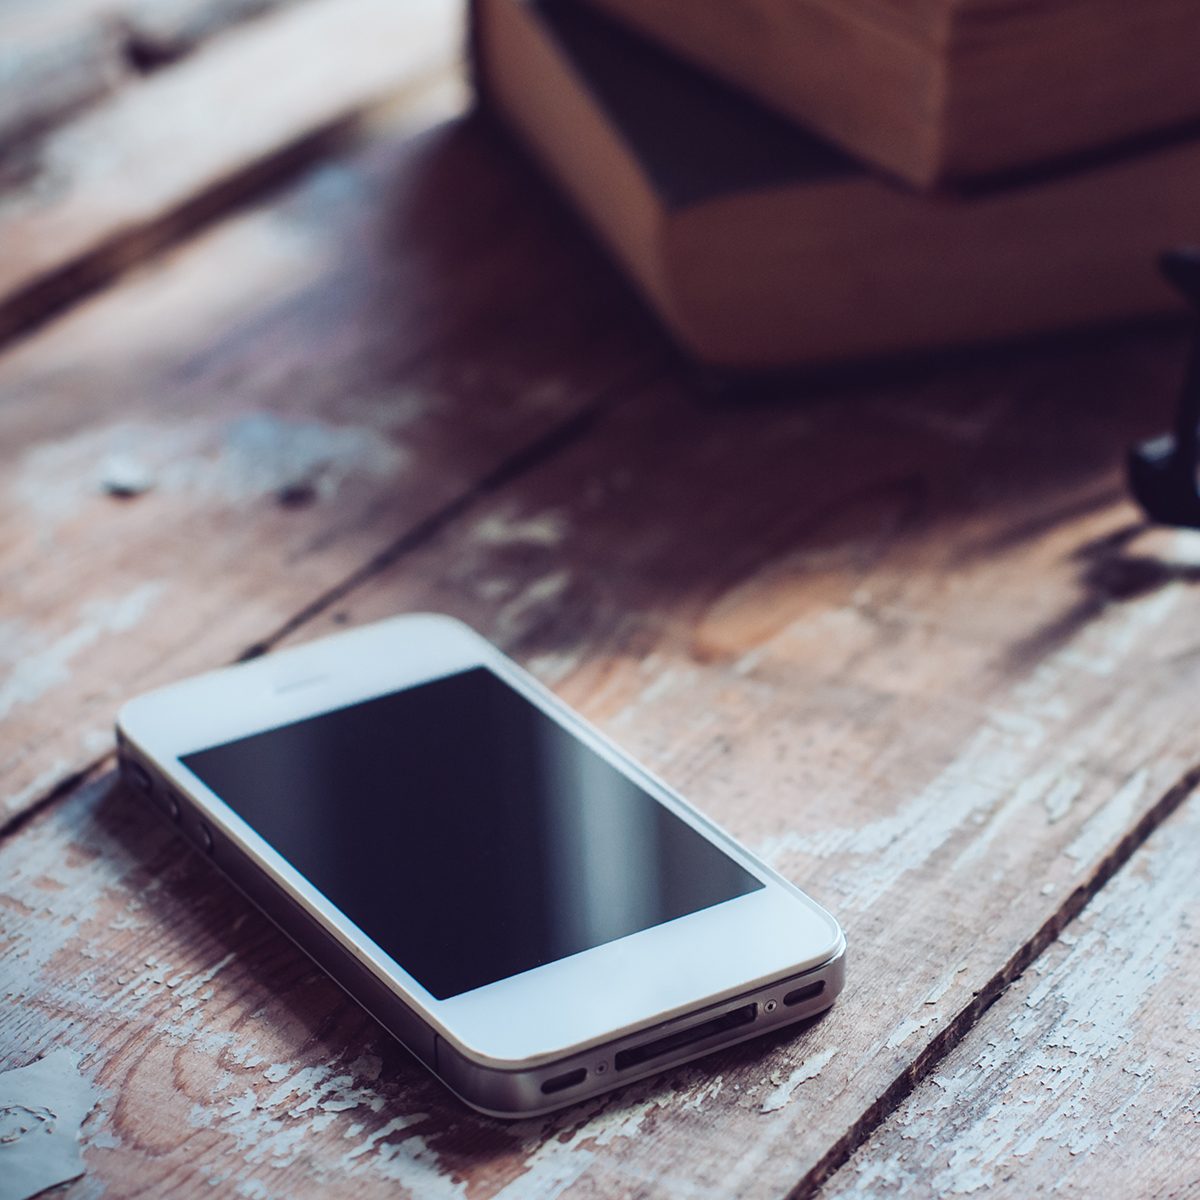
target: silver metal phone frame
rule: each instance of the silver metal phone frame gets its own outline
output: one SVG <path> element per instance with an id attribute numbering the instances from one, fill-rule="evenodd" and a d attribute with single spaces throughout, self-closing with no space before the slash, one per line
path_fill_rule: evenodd
<path id="1" fill-rule="evenodd" d="M 226 829 L 222 810 L 206 811 L 207 794 L 189 795 L 190 776 L 171 754 L 158 761 L 124 725 L 125 709 L 116 729 L 121 770 L 134 791 L 145 796 L 295 943 L 467 1104 L 493 1116 L 520 1117 L 544 1113 L 813 1015 L 832 1005 L 843 984 L 845 939 L 835 921 L 776 872 L 754 858 L 754 873 L 792 893 L 830 924 L 833 936 L 826 959 L 780 965 L 777 973 L 749 975 L 745 991 L 716 990 L 701 1010 L 688 1006 L 667 1007 L 645 1021 L 618 1023 L 612 1037 L 584 1038 L 556 1053 L 515 1057 L 513 1062 L 494 1061 L 447 1036 L 370 949 L 352 940 L 350 931 L 298 893 L 295 884 L 275 870 L 253 841 L 243 845 L 236 820 Z M 615 746 L 552 693 L 466 627 L 437 616 L 475 643 L 468 660 L 492 670 L 674 811 L 678 811 L 746 866 L 747 852 L 723 830 Z M 686 1043 L 643 1063 L 618 1069 L 615 1060 L 621 1053 L 753 1004 L 753 1019 Z M 792 1006 L 781 1002 L 788 984 L 800 979 L 822 983 L 820 994 Z M 370 626 L 327 641 L 360 637 Z M 277 663 L 308 648 L 275 656 Z"/>
<path id="2" fill-rule="evenodd" d="M 234 841 L 208 823 L 190 797 L 118 731 L 119 761 L 123 778 L 133 792 L 143 797 L 199 850 L 298 947 L 465 1103 L 486 1115 L 511 1119 L 541 1115 L 816 1015 L 830 1007 L 844 985 L 844 942 L 828 961 L 804 973 L 788 975 L 677 1018 L 621 1034 L 609 1042 L 527 1068 L 507 1070 L 473 1062 L 440 1036 L 394 989 L 388 987 Z M 753 1019 L 656 1056 L 628 1070 L 615 1066 L 619 1054 L 708 1022 L 747 1005 L 755 1005 Z M 795 1005 L 785 1005 L 784 997 L 791 991 L 822 983 L 818 993 Z M 569 1075 L 579 1076 L 571 1084 L 548 1092 L 544 1088 Z"/>

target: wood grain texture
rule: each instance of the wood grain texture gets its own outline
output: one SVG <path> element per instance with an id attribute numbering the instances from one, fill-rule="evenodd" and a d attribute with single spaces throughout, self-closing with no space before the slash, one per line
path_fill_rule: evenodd
<path id="1" fill-rule="evenodd" d="M 800 1036 L 709 1064 L 711 1098 L 696 1106 L 686 1073 L 627 1095 L 604 1113 L 638 1111 L 610 1151 L 588 1157 L 545 1141 L 533 1155 L 515 1141 L 507 1160 L 530 1181 L 570 1178 L 568 1194 L 777 1195 L 810 1189 L 1046 942 L 1129 849 L 1179 798 L 1175 786 L 1200 761 L 1183 662 L 1196 650 L 1198 535 L 1145 532 L 1121 497 L 1117 451 L 1142 423 L 1145 403 L 1178 370 L 1163 341 L 1087 350 L 1009 369 L 995 363 L 931 384 L 831 397 L 796 411 L 703 411 L 660 390 L 630 400 L 589 439 L 523 481 L 495 505 L 343 601 L 328 621 L 358 622 L 407 608 L 449 609 L 514 649 L 569 699 L 844 920 L 850 945 L 847 993 L 824 1021 Z"/>
<path id="2" fill-rule="evenodd" d="M 0 1068 L 66 1045 L 104 1093 L 83 1131 L 88 1174 L 64 1196 L 303 1197 L 768 1197 L 811 1194 L 865 1142 L 864 1153 L 831 1186 L 867 1194 L 925 1182 L 887 1116 L 908 1111 L 929 1141 L 945 1133 L 941 1078 L 955 1082 L 946 1188 L 1005 1185 L 1005 1149 L 1034 1137 L 1048 1167 L 1094 1195 L 1128 1144 L 1147 1187 L 1187 1186 L 1195 1099 L 1192 1012 L 1175 1005 L 1160 961 L 1179 965 L 1178 1000 L 1193 952 L 1184 869 L 1160 847 L 1191 847 L 1199 759 L 1190 670 L 1200 647 L 1200 534 L 1146 530 L 1123 498 L 1122 447 L 1164 424 L 1182 365 L 1183 338 L 1167 330 L 1028 349 L 741 407 L 699 401 L 609 268 L 518 160 L 475 121 L 329 158 L 281 196 L 228 221 L 85 304 L 0 356 L 0 797 Z M 469 1114 L 170 832 L 116 789 L 107 760 L 112 714 L 125 695 L 256 649 L 418 607 L 447 610 L 471 621 L 843 919 L 851 942 L 848 991 L 825 1019 L 540 1120 L 506 1124 Z M 1140 922 L 1149 933 L 1112 971 L 1110 950 Z M 1002 1102 L 1026 1094 L 1043 1107 L 1036 1121 Z M 1107 1142 L 1076 1131 L 1094 1116 Z"/>
<path id="3" fill-rule="evenodd" d="M 130 76 L 131 68 L 123 53 L 119 28 L 105 17 L 94 0 L 18 0 L 0 9 L 0 161 L 3 165 L 3 178 L 10 180 L 17 174 L 12 161 L 19 143 L 42 132 L 71 113 L 115 89 Z"/>
<path id="4" fill-rule="evenodd" d="M 471 1115 L 381 1035 L 201 863 L 99 780 L 36 818 L 0 850 L 9 889 L 5 988 L 18 1002 L 0 1012 L 0 1044 L 15 1063 L 57 1043 L 74 1047 L 109 1095 L 87 1128 L 90 1177 L 114 1190 L 208 1194 L 216 1184 L 249 1195 L 317 1196 L 348 1180 L 365 1196 L 778 1196 L 811 1187 L 1052 936 L 1065 916 L 1128 848 L 1129 830 L 1166 812 L 1174 783 L 1198 760 L 1184 662 L 1196 653 L 1198 536 L 1144 532 L 1121 500 L 1113 449 L 1142 427 L 1141 409 L 1172 384 L 1181 348 L 1174 337 L 1152 336 L 988 362 L 881 389 L 849 390 L 774 409 L 701 406 L 682 388 L 661 383 L 633 391 L 584 437 L 476 504 L 302 628 L 303 635 L 413 607 L 437 607 L 466 616 L 845 920 L 852 954 L 848 990 L 830 1015 L 800 1033 L 748 1046 L 540 1121 L 504 1125 Z"/>
<path id="5" fill-rule="evenodd" d="M 455 72 L 461 34 L 460 8 L 447 0 L 307 0 L 218 40 L 172 69 L 156 72 L 55 132 L 40 146 L 33 177 L 0 204 L 0 340 L 23 329 L 80 292 L 112 276 L 230 205 L 233 198 L 252 190 L 366 108 Z"/>
<path id="6" fill-rule="evenodd" d="M 0 715 L 5 731 L 0 769 L 6 816 L 20 812 L 110 747 L 112 717 L 121 699 L 150 684 L 238 656 L 380 555 L 386 556 L 547 436 L 556 435 L 660 351 L 608 268 L 541 193 L 531 192 L 524 167 L 473 123 L 446 126 L 415 142 L 397 141 L 319 168 L 286 198 L 230 222 L 14 349 L 0 363 Z M 149 489 L 124 496 L 131 472 Z"/>
<path id="7" fill-rule="evenodd" d="M 1200 1194 L 1200 1063 L 1195 971 L 1200 939 L 1195 920 L 1195 867 L 1200 851 L 1200 804 L 1194 796 L 1144 847 L 925 1082 L 911 1095 L 821 1194 L 827 1200 L 904 1195 L 985 1195 L 1091 1197 L 1113 1195 L 1186 1198 Z"/>

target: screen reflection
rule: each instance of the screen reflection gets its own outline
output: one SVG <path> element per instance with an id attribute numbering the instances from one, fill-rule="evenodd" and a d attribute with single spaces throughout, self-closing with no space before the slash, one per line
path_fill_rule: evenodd
<path id="1" fill-rule="evenodd" d="M 756 890 L 762 883 L 489 670 L 478 668 L 185 756 L 182 762 L 435 997 L 444 999 Z"/>

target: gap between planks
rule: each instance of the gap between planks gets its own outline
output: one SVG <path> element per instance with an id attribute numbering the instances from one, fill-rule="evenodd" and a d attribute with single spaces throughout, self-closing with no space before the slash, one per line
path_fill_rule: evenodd
<path id="1" fill-rule="evenodd" d="M 261 656 L 404 557 L 434 539 L 439 533 L 464 516 L 478 503 L 548 461 L 561 451 L 584 438 L 596 424 L 599 417 L 618 403 L 616 397 L 654 382 L 662 373 L 662 365 L 652 365 L 601 390 L 593 401 L 570 418 L 507 457 L 464 492 L 373 556 L 359 568 L 328 588 L 265 638 L 251 646 L 238 657 L 239 662 Z"/>
<path id="2" fill-rule="evenodd" d="M 662 363 L 654 363 L 603 388 L 587 406 L 509 455 L 462 492 L 319 595 L 261 639 L 248 646 L 234 657 L 233 662 L 243 662 L 267 653 L 278 644 L 319 617 L 352 592 L 400 560 L 424 546 L 486 498 L 535 469 L 587 435 L 602 414 L 620 402 L 620 397 L 654 381 L 665 371 Z M 0 825 L 0 843 L 18 834 L 30 821 L 67 798 L 115 764 L 115 755 L 110 749 L 51 785 L 40 797 Z"/>
<path id="3" fill-rule="evenodd" d="M 155 255 L 229 217 L 296 179 L 304 169 L 323 157 L 352 147 L 364 114 L 358 113 L 310 134 L 259 160 L 251 167 L 196 193 L 175 209 L 67 261 L 0 300 L 0 353 L 26 338 L 34 336 L 49 323 L 111 285 Z"/>
<path id="4" fill-rule="evenodd" d="M 9 199 L 0 211 L 0 238 L 15 250 L 0 265 L 0 349 L 32 333 L 72 305 L 113 282 L 142 262 L 248 203 L 377 122 L 420 127 L 460 112 L 466 104 L 460 69 L 461 9 L 451 2 L 423 0 L 398 9 L 388 0 L 304 0 L 222 37 L 170 70 L 157 71 L 49 134 L 40 151 L 35 185 Z M 42 176 L 56 185 L 47 198 L 38 192 Z"/>
<path id="5" fill-rule="evenodd" d="M 1049 948 L 1111 880 L 1129 863 L 1136 853 L 1200 786 L 1200 763 L 1188 768 L 1124 835 L 1090 875 L 980 989 L 973 998 L 878 1097 L 788 1194 L 788 1200 L 805 1200 L 819 1196 L 822 1188 L 893 1114 L 920 1083 L 969 1035 L 987 1011 Z M 612 388 L 586 410 L 514 454 L 463 494 L 335 587 L 238 659 L 267 652 L 271 647 L 324 612 L 358 584 L 432 539 L 437 533 L 507 481 L 515 479 L 586 434 L 616 388 Z M 24 827 L 116 765 L 111 751 L 59 782 L 41 798 L 0 827 L 0 841 L 16 836 Z"/>
<path id="6" fill-rule="evenodd" d="M 788 1194 L 788 1200 L 808 1200 L 819 1195 L 822 1188 L 851 1157 L 973 1029 L 990 1007 L 1039 959 L 1098 894 L 1129 861 L 1158 828 L 1166 822 L 1200 786 L 1200 763 L 1189 768 L 1142 816 L 1099 863 L 1089 878 L 1076 887 L 1058 908 L 966 1005 L 906 1068 Z"/>
<path id="7" fill-rule="evenodd" d="M 1092 872 L 982 986 L 972 999 L 874 1101 L 788 1194 L 790 1200 L 812 1198 L 972 1030 L 1000 996 L 1036 962 L 1154 833 L 1200 787 L 1200 763 L 1183 772 L 1169 789 L 1132 825 Z M 604 412 L 619 406 L 621 397 L 663 375 L 664 364 L 654 363 L 604 388 L 588 406 L 518 449 L 427 518 L 331 586 L 265 637 L 239 653 L 236 662 L 261 655 L 309 624 L 380 573 L 433 540 L 488 497 L 586 438 Z M 17 835 L 28 824 L 112 767 L 113 756 L 108 752 L 60 781 L 31 806 L 0 827 L 0 841 Z"/>

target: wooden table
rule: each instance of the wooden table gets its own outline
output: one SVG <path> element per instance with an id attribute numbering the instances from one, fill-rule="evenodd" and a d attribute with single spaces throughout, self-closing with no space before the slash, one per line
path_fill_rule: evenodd
<path id="1" fill-rule="evenodd" d="M 5 9 L 0 286 L 0 1068 L 71 1047 L 101 1096 L 82 1132 L 87 1173 L 64 1196 L 376 1197 L 1041 1195 L 1200 1196 L 1200 925 L 1196 919 L 1200 534 L 1147 529 L 1125 497 L 1120 464 L 1125 443 L 1166 425 L 1186 349 L 1180 329 L 1109 332 L 794 389 L 757 402 L 707 399 L 573 216 L 495 129 L 464 111 L 456 8 L 438 0 L 176 0 L 25 0 Z M 848 990 L 826 1018 L 546 1118 L 508 1125 L 459 1105 L 200 859 L 116 786 L 110 724 L 121 700 L 152 685 L 357 622 L 414 609 L 446 610 L 472 623 L 842 918 L 850 942 Z"/>

